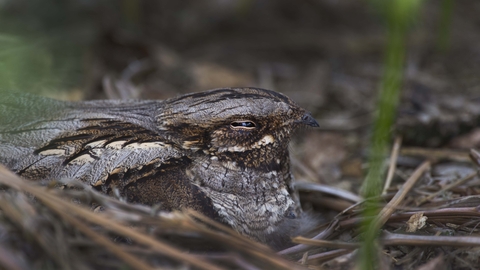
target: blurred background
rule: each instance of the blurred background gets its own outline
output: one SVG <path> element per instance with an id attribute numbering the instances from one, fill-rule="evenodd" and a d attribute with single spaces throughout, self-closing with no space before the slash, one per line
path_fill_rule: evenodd
<path id="1" fill-rule="evenodd" d="M 301 155 L 310 177 L 351 190 L 351 181 L 337 181 L 351 177 L 362 180 L 362 150 L 366 143 L 381 79 L 383 74 L 390 21 L 382 10 L 381 1 L 336 0 L 260 0 L 149 1 L 135 0 L 0 0 L 0 88 L 35 93 L 66 100 L 80 100 L 104 98 L 123 98 L 162 99 L 190 92 L 230 86 L 255 86 L 277 90 L 286 94 L 313 113 L 320 123 L 322 132 L 308 132 L 293 150 Z M 404 112 L 414 114 L 425 104 L 453 94 L 472 99 L 480 93 L 480 2 L 463 0 L 444 0 L 440 1 L 418 1 L 418 14 L 412 13 L 404 45 L 405 57 L 401 97 Z M 433 146 L 445 144 L 447 140 L 428 141 Z M 463 101 L 458 101 L 455 106 L 465 107 Z"/>
<path id="2" fill-rule="evenodd" d="M 80 92 L 69 98 L 86 99 L 106 97 L 102 86 L 107 76 L 112 82 L 124 80 L 133 83 L 142 98 L 162 98 L 181 93 L 227 86 L 257 86 L 275 89 L 286 93 L 313 110 L 320 108 L 329 111 L 331 106 L 365 107 L 364 98 L 375 94 L 382 71 L 383 57 L 387 36 L 385 22 L 374 1 L 360 1 L 310 0 L 295 2 L 284 0 L 206 0 L 202 1 L 82 0 L 1 0 L 0 5 L 0 87 L 32 92 Z M 434 91 L 477 91 L 480 50 L 479 12 L 480 3 L 469 1 L 444 1 L 424 1 L 417 19 L 411 26 L 407 44 L 406 89 L 413 87 L 430 88 Z"/>
<path id="3" fill-rule="evenodd" d="M 156 0 L 0 0 L 0 91 L 22 91 L 70 101 L 98 99 L 164 99 L 186 93 L 222 87 L 255 86 L 283 92 L 311 112 L 321 125 L 318 129 L 300 131 L 291 148 L 293 168 L 297 180 L 320 183 L 359 194 L 364 178 L 366 183 L 365 195 L 373 197 L 379 194 L 392 137 L 400 134 L 403 141 L 397 164 L 399 169 L 389 190 L 392 195 L 424 158 L 438 161 L 447 159 L 469 163 L 468 172 L 475 171 L 468 156 L 469 148 L 480 148 L 480 1 L 462 0 L 240 0 L 192 0 L 176 1 Z M 454 162 L 435 167 L 416 193 L 412 192 L 405 205 L 418 206 L 417 201 L 436 189 L 443 198 L 441 191 L 465 169 Z M 299 188 L 304 209 L 320 211 L 327 221 L 352 204 L 341 200 Z M 399 264 L 411 258 L 433 257 L 430 252 L 415 248 L 415 253 L 402 247 L 400 252 L 392 247 L 391 258 L 407 257 L 394 262 Z M 446 193 L 447 198 L 480 194 L 478 178 L 456 193 Z M 469 269 L 478 268 L 478 252 L 474 251 L 464 260 L 473 262 Z M 477 227 L 476 221 L 472 221 L 475 227 L 464 229 L 469 236 Z M 449 222 L 465 225 L 456 215 Z M 451 227 L 444 225 L 444 233 L 450 235 Z M 437 254 L 448 253 L 443 245 Z M 412 258 L 412 264 L 407 269 L 421 261 Z M 392 232 L 404 225 L 399 223 Z M 366 263 L 363 269 L 372 269 Z"/>

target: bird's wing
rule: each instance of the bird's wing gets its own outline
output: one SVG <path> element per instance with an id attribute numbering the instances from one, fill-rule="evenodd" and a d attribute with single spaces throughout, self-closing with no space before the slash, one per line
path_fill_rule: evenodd
<path id="1" fill-rule="evenodd" d="M 153 113 L 161 103 L 157 101 L 102 101 L 71 103 L 24 95 L 16 96 L 4 96 L 0 101 L 0 152 L 0 162 L 26 178 L 37 179 L 79 179 L 94 186 L 103 185 L 109 178 L 124 179 L 124 185 L 150 175 L 160 166 L 182 162 L 186 162 L 181 149 L 170 143 L 155 128 Z M 126 173 L 129 177 L 121 177 Z"/>

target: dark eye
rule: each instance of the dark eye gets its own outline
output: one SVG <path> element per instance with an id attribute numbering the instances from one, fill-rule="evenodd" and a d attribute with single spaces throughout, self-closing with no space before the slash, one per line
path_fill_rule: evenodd
<path id="1" fill-rule="evenodd" d="M 255 123 L 251 121 L 235 121 L 231 123 L 231 127 L 235 128 L 239 128 L 252 129 L 256 127 Z"/>

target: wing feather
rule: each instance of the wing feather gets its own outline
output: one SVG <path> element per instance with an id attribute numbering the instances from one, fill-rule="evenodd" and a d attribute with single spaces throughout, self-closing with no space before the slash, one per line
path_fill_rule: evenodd
<path id="1" fill-rule="evenodd" d="M 180 160 L 184 154 L 182 149 L 167 140 L 160 130 L 156 127 L 153 113 L 162 105 L 160 101 L 96 101 L 75 103 L 58 101 L 26 95 L 18 97 L 7 96 L 0 103 L 0 111 L 9 117 L 0 118 L 0 161 L 24 177 L 34 179 L 79 179 L 92 185 L 104 184 L 111 175 L 124 173 L 128 171 L 135 172 L 142 172 L 141 167 L 150 164 L 159 167 L 166 162 L 176 159 Z M 141 173 L 138 173 L 125 180 L 125 185 L 142 177 Z"/>

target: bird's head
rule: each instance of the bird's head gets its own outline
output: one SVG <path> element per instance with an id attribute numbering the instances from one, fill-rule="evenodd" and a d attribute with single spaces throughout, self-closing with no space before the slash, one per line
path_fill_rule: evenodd
<path id="1" fill-rule="evenodd" d="M 195 151 L 202 151 L 210 156 L 241 163 L 237 165 L 261 166 L 279 159 L 279 156 L 286 155 L 290 138 L 293 131 L 302 126 L 319 126 L 312 116 L 286 96 L 274 91 L 256 88 L 225 88 L 187 95 L 167 100 L 157 116 L 156 120 L 159 128 L 169 133 L 169 138 L 183 148 Z"/>

